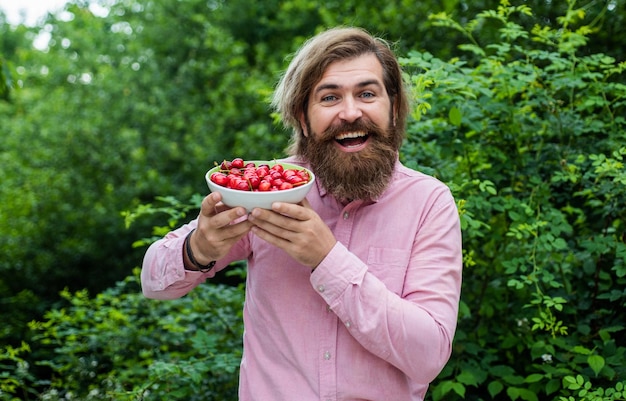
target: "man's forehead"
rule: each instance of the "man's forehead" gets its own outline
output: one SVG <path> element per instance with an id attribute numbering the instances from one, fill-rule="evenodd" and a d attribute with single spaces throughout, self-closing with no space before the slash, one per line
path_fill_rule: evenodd
<path id="1" fill-rule="evenodd" d="M 333 86 L 340 87 L 348 85 L 365 86 L 375 84 L 383 85 L 383 69 L 377 57 L 373 54 L 365 54 L 359 57 L 336 61 L 330 64 L 324 71 L 320 79 L 315 86 L 315 91 L 322 87 L 331 87 Z"/>

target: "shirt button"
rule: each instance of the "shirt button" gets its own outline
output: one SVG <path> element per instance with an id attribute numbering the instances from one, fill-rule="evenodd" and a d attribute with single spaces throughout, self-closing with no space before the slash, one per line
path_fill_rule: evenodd
<path id="1" fill-rule="evenodd" d="M 331 353 L 328 351 L 327 350 L 324 354 L 324 359 L 326 360 L 330 360 L 331 356 Z"/>
<path id="2" fill-rule="evenodd" d="M 348 213 L 347 211 L 343 213 L 343 219 L 346 220 L 349 218 L 349 211 Z"/>
<path id="3" fill-rule="evenodd" d="M 323 293 L 325 290 L 325 286 L 323 285 L 319 285 L 317 288 L 320 293 Z"/>
<path id="4" fill-rule="evenodd" d="M 349 328 L 351 327 L 351 323 L 350 321 L 346 321 L 345 324 L 346 327 Z"/>

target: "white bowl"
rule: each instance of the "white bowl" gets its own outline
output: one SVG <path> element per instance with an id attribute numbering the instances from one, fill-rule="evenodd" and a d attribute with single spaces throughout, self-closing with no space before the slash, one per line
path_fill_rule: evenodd
<path id="1" fill-rule="evenodd" d="M 301 166 L 282 162 L 270 161 L 246 160 L 246 163 L 251 162 L 255 163 L 257 166 L 261 164 L 267 164 L 271 167 L 276 164 L 280 164 L 286 169 L 306 170 L 310 176 L 310 180 L 306 184 L 290 189 L 264 192 L 260 191 L 246 191 L 227 188 L 213 183 L 210 179 L 211 174 L 220 170 L 220 166 L 216 166 L 208 171 L 205 176 L 207 184 L 211 192 L 219 192 L 222 196 L 222 200 L 224 204 L 230 207 L 242 206 L 249 212 L 255 207 L 267 209 L 271 209 L 272 203 L 276 202 L 297 203 L 303 200 L 311 189 L 315 181 L 315 176 L 311 171 Z"/>

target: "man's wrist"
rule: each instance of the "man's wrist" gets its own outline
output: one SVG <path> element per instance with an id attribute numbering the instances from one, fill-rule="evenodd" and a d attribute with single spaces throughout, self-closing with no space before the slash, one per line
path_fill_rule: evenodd
<path id="1" fill-rule="evenodd" d="M 199 271 L 203 273 L 209 272 L 215 265 L 216 261 L 212 261 L 205 265 L 199 263 L 195 258 L 192 250 L 191 243 L 191 237 L 195 230 L 196 229 L 192 229 L 187 235 L 184 241 L 183 248 L 183 254 L 184 266 L 186 270 L 195 271 Z"/>

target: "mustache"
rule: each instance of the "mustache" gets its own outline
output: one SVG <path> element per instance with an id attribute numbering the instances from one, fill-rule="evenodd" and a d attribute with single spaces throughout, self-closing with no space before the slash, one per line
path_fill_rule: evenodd
<path id="1" fill-rule="evenodd" d="M 350 132 L 363 132 L 370 135 L 377 136 L 386 136 L 383 130 L 375 124 L 367 120 L 360 119 L 353 122 L 343 122 L 337 125 L 330 126 L 324 131 L 320 137 L 320 141 L 333 141 L 335 137 L 343 133 Z"/>

